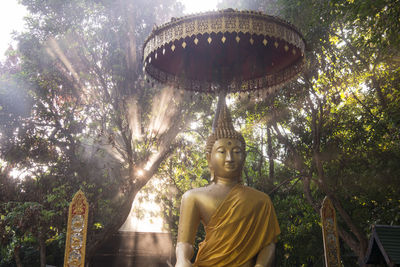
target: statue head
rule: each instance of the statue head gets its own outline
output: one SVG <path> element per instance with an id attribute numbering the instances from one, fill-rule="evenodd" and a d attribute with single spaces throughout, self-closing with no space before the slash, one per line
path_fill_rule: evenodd
<path id="1" fill-rule="evenodd" d="M 216 124 L 211 135 L 208 137 L 206 147 L 207 158 L 213 179 L 213 176 L 236 179 L 240 179 L 243 166 L 246 154 L 245 153 L 245 141 L 242 135 L 234 129 L 229 111 L 224 103 L 222 103 L 221 111 L 217 112 L 215 120 Z"/>

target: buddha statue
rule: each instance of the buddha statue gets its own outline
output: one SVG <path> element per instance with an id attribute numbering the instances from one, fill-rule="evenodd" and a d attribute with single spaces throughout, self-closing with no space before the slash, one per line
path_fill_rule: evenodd
<path id="1" fill-rule="evenodd" d="M 228 110 L 223 100 L 221 109 L 216 116 L 216 125 L 207 141 L 206 154 L 211 174 L 212 182 L 207 186 L 190 190 L 182 196 L 176 253 L 177 261 L 175 267 L 189 267 L 193 266 L 200 267 L 263 267 L 272 265 L 275 253 L 275 246 L 280 230 L 273 205 L 268 195 L 252 188 L 245 186 L 241 183 L 241 176 L 245 158 L 245 142 L 243 136 L 234 130 Z M 197 230 L 200 222 L 204 225 L 206 235 L 204 241 L 200 244 L 197 256 L 194 264 L 190 263 L 194 253 L 193 246 Z"/>

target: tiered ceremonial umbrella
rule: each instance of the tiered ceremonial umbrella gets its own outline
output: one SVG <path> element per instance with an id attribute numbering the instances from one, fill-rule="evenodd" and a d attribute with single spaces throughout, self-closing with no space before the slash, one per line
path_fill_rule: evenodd
<path id="1" fill-rule="evenodd" d="M 296 78 L 303 69 L 305 60 L 304 56 L 305 42 L 301 34 L 293 25 L 278 18 L 266 15 L 260 12 L 248 11 L 236 11 L 232 9 L 223 10 L 191 15 L 180 18 L 172 18 L 170 22 L 155 28 L 145 42 L 143 48 L 143 58 L 145 71 L 155 80 L 162 83 L 171 85 L 175 88 L 204 93 L 211 93 L 220 95 L 216 117 L 217 119 L 226 94 L 233 92 L 252 92 L 263 98 L 276 91 L 288 82 Z"/>
<path id="2" fill-rule="evenodd" d="M 266 95 L 278 89 L 296 77 L 303 70 L 305 42 L 299 31 L 292 25 L 278 18 L 251 11 L 237 11 L 229 9 L 186 16 L 178 19 L 173 18 L 170 22 L 154 29 L 143 45 L 143 58 L 146 72 L 157 81 L 165 84 L 169 84 L 176 88 L 205 93 L 234 92 L 258 92 Z"/>

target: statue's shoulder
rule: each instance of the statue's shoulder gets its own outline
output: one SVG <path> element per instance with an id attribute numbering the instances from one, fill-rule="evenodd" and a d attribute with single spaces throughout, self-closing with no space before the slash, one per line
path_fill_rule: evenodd
<path id="1" fill-rule="evenodd" d="M 262 200 L 267 202 L 271 202 L 270 196 L 265 193 L 254 188 L 244 185 L 242 185 L 241 188 L 245 194 L 252 198 L 253 199 L 257 199 Z"/>
<path id="2" fill-rule="evenodd" d="M 185 192 L 182 198 L 186 200 L 193 201 L 203 197 L 206 195 L 207 195 L 208 189 L 207 191 L 207 186 L 203 187 L 195 188 L 189 190 Z"/>

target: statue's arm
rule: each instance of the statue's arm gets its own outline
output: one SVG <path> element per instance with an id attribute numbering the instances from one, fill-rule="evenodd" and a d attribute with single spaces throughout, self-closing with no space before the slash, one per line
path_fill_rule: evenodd
<path id="1" fill-rule="evenodd" d="M 275 254 L 275 248 L 276 246 L 274 242 L 271 242 L 271 243 L 262 249 L 260 251 L 258 254 L 255 267 L 268 267 L 272 266 L 274 260 Z"/>
<path id="2" fill-rule="evenodd" d="M 175 266 L 178 267 L 192 267 L 191 261 L 190 261 L 194 253 L 193 246 L 198 226 L 200 222 L 200 216 L 198 207 L 196 205 L 196 197 L 194 193 L 189 191 L 183 195 L 181 203 L 180 212 L 180 216 L 178 230 L 178 237 L 176 251 L 177 262 Z"/>

